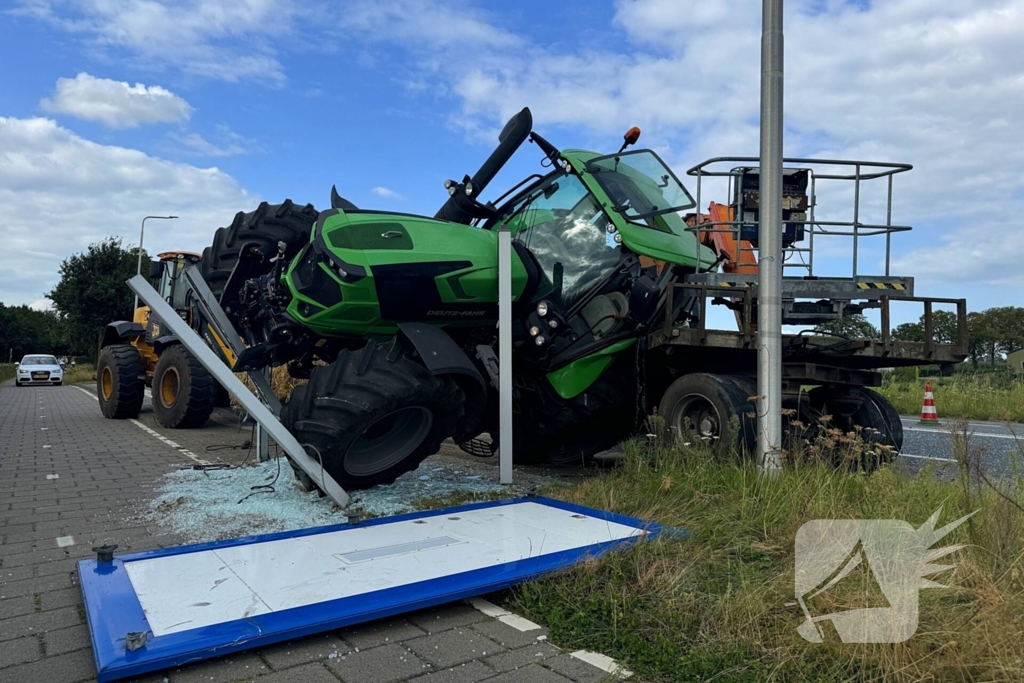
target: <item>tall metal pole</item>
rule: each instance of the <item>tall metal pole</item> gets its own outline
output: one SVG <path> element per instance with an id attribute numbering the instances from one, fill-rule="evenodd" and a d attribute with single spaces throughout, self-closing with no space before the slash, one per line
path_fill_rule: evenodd
<path id="1" fill-rule="evenodd" d="M 499 315 L 499 447 L 499 480 L 501 484 L 511 484 L 513 476 L 512 463 L 513 459 L 512 352 L 512 306 L 511 233 L 507 226 L 502 226 L 498 232 L 498 270 L 499 284 L 498 293 Z"/>
<path id="2" fill-rule="evenodd" d="M 144 232 L 145 221 L 149 219 L 161 219 L 165 220 L 176 219 L 178 216 L 147 216 L 143 218 L 140 233 L 140 241 L 138 249 L 137 270 L 137 275 L 141 275 L 141 265 L 142 261 Z M 138 309 L 139 296 L 136 293 L 133 309 L 133 320 L 134 318 L 134 311 Z"/>
<path id="3" fill-rule="evenodd" d="M 758 409 L 758 425 L 757 442 L 760 472 L 774 475 L 781 467 L 782 434 L 781 405 L 782 364 L 781 353 L 782 215 L 783 117 L 783 61 L 784 49 L 783 26 L 783 0 L 763 0 L 763 17 L 761 67 L 760 190 L 758 319 L 758 393 L 761 399 Z"/>

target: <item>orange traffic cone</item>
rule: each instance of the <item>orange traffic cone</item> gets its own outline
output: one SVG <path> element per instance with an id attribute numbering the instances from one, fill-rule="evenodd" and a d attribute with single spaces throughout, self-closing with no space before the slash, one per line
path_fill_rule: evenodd
<path id="1" fill-rule="evenodd" d="M 926 381 L 922 408 L 919 423 L 920 425 L 939 426 L 941 424 L 938 419 L 930 380 Z"/>

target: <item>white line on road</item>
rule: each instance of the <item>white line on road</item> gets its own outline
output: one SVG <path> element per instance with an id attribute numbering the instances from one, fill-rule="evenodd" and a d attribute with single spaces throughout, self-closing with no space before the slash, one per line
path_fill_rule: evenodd
<path id="1" fill-rule="evenodd" d="M 67 547 L 75 545 L 74 537 L 69 535 L 69 536 L 56 537 L 56 543 L 58 547 Z"/>
<path id="2" fill-rule="evenodd" d="M 990 438 L 1007 439 L 1015 441 L 1019 439 L 1024 441 L 1024 437 L 1017 437 L 1012 435 L 998 434 L 994 434 L 983 432 L 972 431 L 969 432 L 971 437 Z M 904 426 L 904 431 L 908 431 L 923 432 L 948 435 L 951 433 L 948 430 L 939 428 L 922 428 L 908 427 Z"/>
<path id="3" fill-rule="evenodd" d="M 959 462 L 955 459 L 943 458 L 931 456 L 914 455 L 912 454 L 900 453 L 899 456 L 907 458 L 937 461 L 944 462 L 956 463 Z"/>
<path id="4" fill-rule="evenodd" d="M 135 419 L 129 419 L 129 421 L 156 438 L 162 442 L 174 448 L 181 454 L 202 465 L 208 465 L 210 462 L 200 458 L 190 451 L 145 425 Z M 98 401 L 98 397 L 91 392 L 81 387 L 74 387 L 79 390 Z"/>

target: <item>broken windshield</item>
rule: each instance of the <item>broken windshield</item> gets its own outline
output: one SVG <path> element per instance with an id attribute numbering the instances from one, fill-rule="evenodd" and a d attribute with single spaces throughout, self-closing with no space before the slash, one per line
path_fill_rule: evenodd
<path id="1" fill-rule="evenodd" d="M 586 167 L 612 201 L 614 210 L 618 211 L 631 221 L 642 222 L 653 217 L 693 208 L 696 203 L 672 172 L 655 153 L 649 150 L 638 150 L 589 160 Z"/>

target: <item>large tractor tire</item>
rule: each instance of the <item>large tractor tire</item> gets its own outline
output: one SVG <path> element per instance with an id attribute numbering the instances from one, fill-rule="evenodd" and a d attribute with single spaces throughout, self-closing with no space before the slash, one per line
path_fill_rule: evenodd
<path id="1" fill-rule="evenodd" d="M 162 351 L 154 371 L 152 385 L 152 404 L 158 423 L 167 428 L 198 428 L 206 423 L 214 407 L 216 380 L 183 345 L 175 344 Z"/>
<path id="2" fill-rule="evenodd" d="M 342 351 L 334 363 L 313 368 L 308 384 L 296 387 L 282 413 L 283 422 L 312 456 L 344 489 L 362 489 L 391 482 L 404 473 L 415 469 L 428 456 L 438 452 L 442 441 L 452 435 L 464 412 L 464 395 L 452 377 L 436 376 L 405 351 L 389 359 L 390 343 L 371 342 L 362 351 Z M 309 488 L 309 478 L 296 473 L 301 485 Z"/>
<path id="3" fill-rule="evenodd" d="M 216 231 L 212 246 L 205 249 L 202 256 L 200 272 L 215 296 L 219 299 L 227 281 L 238 259 L 241 248 L 245 243 L 256 243 L 266 259 L 276 254 L 278 241 L 286 244 L 286 257 L 292 259 L 310 240 L 311 230 L 319 215 L 312 205 L 298 206 L 289 199 L 280 204 L 274 205 L 262 202 L 255 211 L 247 213 L 238 212 L 229 226 L 220 228 Z"/>
<path id="4" fill-rule="evenodd" d="M 744 454 L 753 452 L 755 435 L 754 406 L 750 399 L 749 388 L 741 377 L 701 373 L 682 375 L 671 384 L 661 400 L 658 413 L 664 421 L 664 436 L 668 442 L 697 445 L 704 441 L 708 445 L 735 449 L 737 453 Z"/>
<path id="5" fill-rule="evenodd" d="M 231 406 L 231 394 L 218 381 L 216 383 L 214 395 L 213 406 L 217 408 L 226 408 Z"/>
<path id="6" fill-rule="evenodd" d="M 141 410 L 145 392 L 145 381 L 146 367 L 138 350 L 130 344 L 118 344 L 104 347 L 99 354 L 96 371 L 97 395 L 102 414 L 109 419 L 125 419 L 137 417 Z"/>

